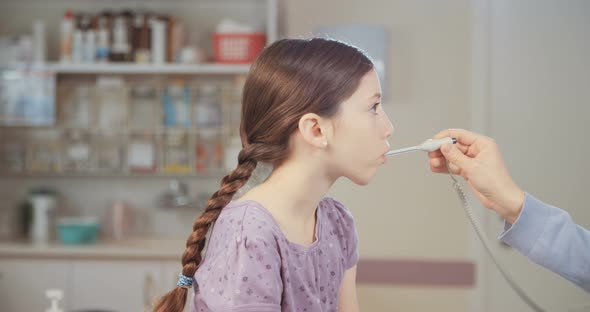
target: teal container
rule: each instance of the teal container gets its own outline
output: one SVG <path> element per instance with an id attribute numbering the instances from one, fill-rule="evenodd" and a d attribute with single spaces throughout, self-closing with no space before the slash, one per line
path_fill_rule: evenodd
<path id="1" fill-rule="evenodd" d="M 100 227 L 97 221 L 91 218 L 63 218 L 58 221 L 57 228 L 58 239 L 64 244 L 69 245 L 94 244 L 97 240 Z"/>

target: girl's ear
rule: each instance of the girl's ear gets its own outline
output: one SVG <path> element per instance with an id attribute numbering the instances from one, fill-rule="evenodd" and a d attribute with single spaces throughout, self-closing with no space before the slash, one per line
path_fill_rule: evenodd
<path id="1" fill-rule="evenodd" d="M 323 118 L 316 114 L 312 113 L 307 113 L 300 118 L 299 122 L 298 129 L 303 139 L 310 144 L 318 148 L 325 148 L 328 144 L 333 132 L 333 127 L 332 123 L 329 119 Z"/>

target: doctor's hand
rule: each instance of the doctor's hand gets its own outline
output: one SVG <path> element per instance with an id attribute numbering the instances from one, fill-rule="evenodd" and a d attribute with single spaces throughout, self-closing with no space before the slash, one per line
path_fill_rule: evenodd
<path id="1" fill-rule="evenodd" d="M 431 171 L 439 173 L 449 173 L 445 160 L 447 160 L 452 174 L 461 175 L 466 181 L 478 199 L 485 207 L 494 211 L 504 218 L 508 222 L 513 224 L 521 212 L 525 194 L 512 179 L 505 165 L 497 143 L 491 138 L 461 129 L 449 129 L 442 131 L 432 138 L 436 139 L 446 137 L 452 137 L 457 139 L 457 144 L 445 144 L 438 150 L 428 154 Z"/>

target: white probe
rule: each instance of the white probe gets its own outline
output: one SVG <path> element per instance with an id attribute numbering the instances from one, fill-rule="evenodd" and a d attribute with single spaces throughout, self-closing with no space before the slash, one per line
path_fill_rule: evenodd
<path id="1" fill-rule="evenodd" d="M 439 149 L 442 145 L 447 143 L 456 144 L 457 142 L 456 138 L 446 137 L 447 138 L 435 139 L 429 139 L 425 141 L 421 144 L 416 146 L 389 151 L 384 155 L 388 157 L 395 155 L 409 152 L 418 151 L 418 150 L 422 151 L 431 152 Z"/>

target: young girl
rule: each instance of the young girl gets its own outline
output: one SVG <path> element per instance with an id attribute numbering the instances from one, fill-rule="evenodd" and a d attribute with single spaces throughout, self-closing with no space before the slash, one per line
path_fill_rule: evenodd
<path id="1" fill-rule="evenodd" d="M 254 312 L 303 311 L 358 311 L 355 283 L 358 256 L 355 224 L 351 213 L 338 201 L 324 196 L 339 177 L 345 177 L 360 185 L 366 185 L 385 161 L 384 153 L 389 149 L 387 140 L 394 128 L 380 105 L 380 84 L 372 63 L 362 52 L 341 42 L 322 39 L 300 40 L 286 39 L 275 42 L 265 49 L 252 66 L 244 87 L 240 130 L 243 148 L 239 155 L 237 168 L 223 179 L 219 190 L 212 195 L 203 214 L 195 221 L 182 258 L 183 270 L 176 288 L 161 298 L 156 307 L 156 312 L 179 312 L 183 310 L 189 287 L 194 286 L 194 299 L 191 305 L 191 312 L 212 311 L 249 311 Z M 258 163 L 272 164 L 274 170 L 265 181 L 232 202 L 232 196 L 247 182 Z M 206 234 L 213 227 L 204 259 L 201 254 L 205 246 Z"/>

